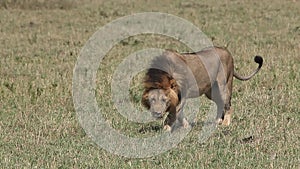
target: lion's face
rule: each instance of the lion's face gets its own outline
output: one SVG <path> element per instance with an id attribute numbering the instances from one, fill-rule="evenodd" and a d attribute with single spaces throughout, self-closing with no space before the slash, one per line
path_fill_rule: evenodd
<path id="1" fill-rule="evenodd" d="M 149 109 L 152 114 L 153 117 L 158 118 L 162 118 L 167 111 L 168 111 L 170 104 L 170 98 L 166 95 L 166 91 L 162 89 L 152 89 L 154 90 L 150 90 L 148 94 L 148 103 L 150 108 Z"/>

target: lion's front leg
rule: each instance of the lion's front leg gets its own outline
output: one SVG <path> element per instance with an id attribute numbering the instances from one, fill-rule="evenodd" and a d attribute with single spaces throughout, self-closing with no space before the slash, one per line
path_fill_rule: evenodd
<path id="1" fill-rule="evenodd" d="M 177 106 L 176 110 L 177 114 L 177 118 L 181 126 L 185 127 L 183 128 L 187 128 L 189 127 L 189 123 L 188 122 L 184 116 L 183 108 L 184 108 L 185 103 L 185 99 L 182 99 L 180 104 Z"/>
<path id="2" fill-rule="evenodd" d="M 164 122 L 164 130 L 169 131 L 173 130 L 172 129 L 172 127 L 176 120 L 176 112 L 172 111 L 170 111 Z"/>
<path id="3" fill-rule="evenodd" d="M 185 99 L 182 99 L 181 103 L 177 106 L 175 107 L 171 107 L 171 108 L 167 117 L 164 124 L 164 129 L 167 130 L 172 130 L 176 121 L 177 119 L 179 123 L 179 124 L 185 128 L 188 128 L 189 126 L 189 124 L 185 117 L 184 118 L 183 108 L 185 104 Z"/>

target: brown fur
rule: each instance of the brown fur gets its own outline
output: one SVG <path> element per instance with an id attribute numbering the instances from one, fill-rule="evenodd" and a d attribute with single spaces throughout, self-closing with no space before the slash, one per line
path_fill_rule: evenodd
<path id="1" fill-rule="evenodd" d="M 183 117 L 183 107 L 187 98 L 194 98 L 204 94 L 216 103 L 218 108 L 217 117 L 217 122 L 225 125 L 229 125 L 232 111 L 231 106 L 232 85 L 233 77 L 235 77 L 240 80 L 248 80 L 259 71 L 263 63 L 263 59 L 259 56 L 255 56 L 255 62 L 259 64 L 259 67 L 250 75 L 246 77 L 243 77 L 234 72 L 234 68 L 233 59 L 229 51 L 224 48 L 216 47 L 211 47 L 195 53 L 184 53 L 180 54 L 173 51 L 167 51 L 162 55 L 153 60 L 151 67 L 146 74 L 144 82 L 144 91 L 142 99 L 142 104 L 149 109 L 153 106 L 157 107 L 154 113 L 156 117 L 162 117 L 165 112 L 169 112 L 164 126 L 169 129 L 177 119 L 186 127 L 186 121 Z M 164 103 L 158 98 L 167 97 L 169 102 Z M 152 98 L 157 98 L 150 101 L 149 96 L 149 92 Z M 161 111 L 157 105 L 161 105 Z M 156 92 L 153 90 L 159 90 Z M 168 108 L 162 108 L 166 106 Z"/>

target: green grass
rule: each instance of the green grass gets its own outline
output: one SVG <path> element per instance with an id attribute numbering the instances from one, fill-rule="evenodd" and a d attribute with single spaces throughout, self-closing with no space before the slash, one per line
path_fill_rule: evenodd
<path id="1" fill-rule="evenodd" d="M 0 167 L 5 168 L 285 168 L 299 168 L 300 162 L 300 96 L 299 68 L 300 64 L 300 2 L 272 0 L 260 1 L 202 1 L 182 2 L 177 0 L 136 2 L 114 1 L 79 1 L 75 3 L 68 1 L 43 1 L 33 0 L 23 1 L 5 0 L 0 3 L 0 145 Z M 248 82 L 234 81 L 234 91 L 232 103 L 234 109 L 233 122 L 229 127 L 219 127 L 205 143 L 198 143 L 198 133 L 201 132 L 202 124 L 209 103 L 205 100 L 197 117 L 197 124 L 183 141 L 175 148 L 158 156 L 142 159 L 131 159 L 111 154 L 97 146 L 85 133 L 78 121 L 72 100 L 72 77 L 75 64 L 80 51 L 90 36 L 102 26 L 119 17 L 143 11 L 157 11 L 170 13 L 186 19 L 193 23 L 210 37 L 216 45 L 224 45 L 230 42 L 229 49 L 234 56 L 236 70 L 242 74 L 247 74 L 257 66 L 253 62 L 253 55 L 262 55 L 265 61 L 261 72 Z M 115 46 L 107 55 L 101 64 L 97 77 L 97 103 L 107 110 L 105 116 L 113 127 L 131 136 L 142 137 L 159 134 L 155 127 L 161 122 L 154 122 L 150 124 L 139 124 L 128 121 L 115 111 L 110 100 L 110 81 L 113 71 L 123 58 L 140 49 L 151 47 L 175 49 L 179 51 L 187 51 L 185 46 L 165 37 L 144 35 L 130 38 Z M 139 102 L 141 87 L 137 80 L 132 83 L 133 101 Z M 145 133 L 138 131 L 145 127 Z"/>

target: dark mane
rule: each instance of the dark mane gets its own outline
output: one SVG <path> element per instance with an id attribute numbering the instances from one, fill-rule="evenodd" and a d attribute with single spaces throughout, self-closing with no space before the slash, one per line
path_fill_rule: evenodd
<path id="1" fill-rule="evenodd" d="M 147 70 L 146 75 L 144 80 L 144 84 L 145 92 L 146 92 L 153 89 L 166 89 L 164 90 L 170 89 L 174 90 L 179 96 L 180 97 L 182 90 L 184 86 L 183 85 L 186 77 L 187 67 L 184 59 L 181 55 L 177 55 L 176 52 L 172 52 L 168 51 L 162 55 L 158 56 L 153 60 L 151 65 L 149 69 Z"/>
<path id="2" fill-rule="evenodd" d="M 171 75 L 164 71 L 159 69 L 154 68 L 149 68 L 146 74 L 146 77 L 144 81 L 144 86 L 147 90 L 147 88 L 152 89 L 167 89 L 171 87 L 170 81 L 174 79 Z"/>

